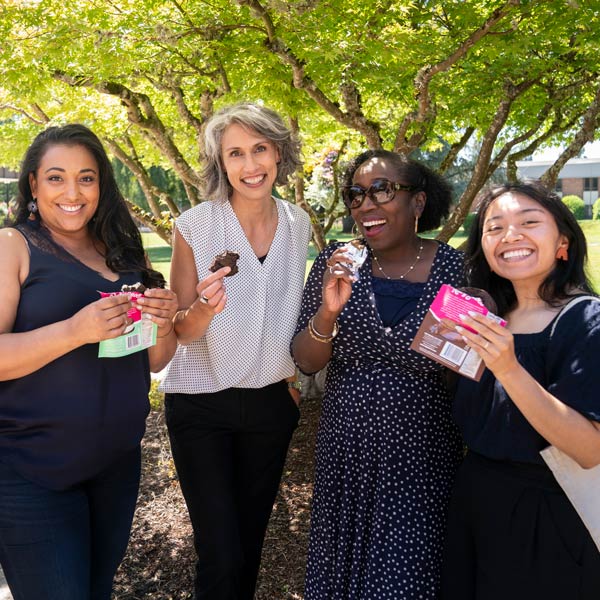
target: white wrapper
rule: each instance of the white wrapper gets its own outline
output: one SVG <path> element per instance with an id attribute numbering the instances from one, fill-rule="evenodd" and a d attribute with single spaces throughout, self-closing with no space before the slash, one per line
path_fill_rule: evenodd
<path id="1" fill-rule="evenodd" d="M 355 240 L 343 245 L 344 254 L 348 256 L 352 260 L 352 264 L 350 268 L 353 276 L 357 281 L 359 278 L 359 269 L 365 261 L 368 255 L 368 250 L 367 246 Z"/>

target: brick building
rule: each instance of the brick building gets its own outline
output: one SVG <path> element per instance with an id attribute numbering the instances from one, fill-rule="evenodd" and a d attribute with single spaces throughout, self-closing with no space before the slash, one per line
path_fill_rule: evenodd
<path id="1" fill-rule="evenodd" d="M 591 217 L 593 204 L 599 196 L 600 166 L 600 158 L 579 158 L 569 160 L 560 172 L 556 187 L 556 191 L 562 196 L 575 195 L 583 199 L 586 206 L 587 216 Z M 518 174 L 520 179 L 537 179 L 552 165 L 554 161 L 517 161 Z"/>

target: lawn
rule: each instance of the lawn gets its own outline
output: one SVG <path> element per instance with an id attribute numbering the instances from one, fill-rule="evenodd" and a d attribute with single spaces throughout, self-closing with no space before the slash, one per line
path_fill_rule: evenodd
<path id="1" fill-rule="evenodd" d="M 585 234 L 588 243 L 589 261 L 589 274 L 600 292 L 600 220 L 582 220 L 580 224 Z M 143 233 L 142 237 L 149 256 L 155 269 L 159 270 L 168 281 L 171 256 L 171 248 L 157 235 L 153 233 Z M 338 229 L 332 229 L 327 238 L 343 241 L 352 239 L 352 235 L 343 233 Z M 449 242 L 456 248 L 466 239 L 462 229 Z M 311 244 L 309 248 L 307 267 L 308 272 L 317 254 L 315 247 Z M 434 237 L 434 232 L 425 237 Z"/>

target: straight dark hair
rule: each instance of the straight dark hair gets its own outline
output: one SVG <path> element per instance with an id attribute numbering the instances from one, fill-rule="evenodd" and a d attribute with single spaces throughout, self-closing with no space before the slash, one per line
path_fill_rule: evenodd
<path id="1" fill-rule="evenodd" d="M 102 243 L 106 250 L 106 264 L 113 272 L 122 273 L 141 271 L 143 284 L 149 287 L 164 287 L 165 280 L 161 273 L 148 267 L 140 233 L 129 212 L 125 201 L 117 185 L 111 163 L 99 138 L 86 126 L 79 124 L 50 127 L 38 134 L 26 152 L 22 164 L 18 184 L 17 207 L 14 225 L 28 223 L 29 210 L 27 204 L 33 200 L 29 179 L 30 174 L 36 177 L 42 158 L 52 146 L 82 146 L 90 152 L 98 165 L 100 195 L 96 213 L 87 225 L 91 236 Z M 36 213 L 36 223 L 41 224 L 39 213 Z"/>
<path id="2" fill-rule="evenodd" d="M 498 313 L 503 316 L 516 305 L 516 296 L 512 283 L 491 271 L 483 252 L 481 242 L 484 221 L 486 213 L 492 202 L 501 196 L 508 193 L 524 195 L 536 202 L 551 214 L 560 233 L 569 240 L 567 261 L 557 260 L 554 269 L 541 284 L 538 291 L 539 297 L 551 306 L 558 306 L 576 289 L 589 293 L 595 293 L 585 270 L 587 259 L 587 244 L 582 229 L 571 212 L 558 196 L 538 181 L 526 181 L 527 182 L 506 183 L 489 188 L 480 197 L 476 218 L 467 240 L 465 262 L 468 285 L 484 289 L 490 293 L 498 305 Z"/>

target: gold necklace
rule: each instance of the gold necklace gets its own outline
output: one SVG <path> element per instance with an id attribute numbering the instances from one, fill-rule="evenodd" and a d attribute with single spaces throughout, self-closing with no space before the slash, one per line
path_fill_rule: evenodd
<path id="1" fill-rule="evenodd" d="M 424 247 L 421 239 L 420 246 L 415 260 L 414 261 L 407 271 L 406 271 L 395 279 L 404 279 L 406 275 L 407 275 L 414 269 L 421 257 L 422 252 Z M 381 273 L 386 279 L 391 280 L 393 277 L 388 276 L 385 272 L 381 266 L 377 257 L 371 248 L 371 250 L 377 267 Z"/>

